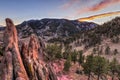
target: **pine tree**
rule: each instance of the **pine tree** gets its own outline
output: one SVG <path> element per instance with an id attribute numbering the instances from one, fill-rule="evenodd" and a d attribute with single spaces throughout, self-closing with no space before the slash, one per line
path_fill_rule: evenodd
<path id="1" fill-rule="evenodd" d="M 93 70 L 93 65 L 94 67 L 93 62 L 93 55 L 88 55 L 90 56 L 87 56 L 86 62 L 83 64 L 84 72 L 87 76 L 88 74 L 88 80 L 90 80 L 91 74 Z"/>
<path id="2" fill-rule="evenodd" d="M 117 74 L 118 80 L 120 80 L 120 64 L 118 64 L 117 67 Z"/>
<path id="3" fill-rule="evenodd" d="M 63 58 L 66 59 L 67 59 L 67 58 L 71 52 L 71 46 L 67 45 L 65 45 L 65 51 L 63 53 Z"/>
<path id="4" fill-rule="evenodd" d="M 69 71 L 69 70 L 71 66 L 71 55 L 69 55 L 65 63 L 64 64 L 64 71 Z"/>
<path id="5" fill-rule="evenodd" d="M 114 76 L 116 72 L 117 73 L 118 66 L 118 62 L 115 57 L 112 61 L 112 63 L 111 61 L 109 65 L 110 67 L 110 71 L 112 74 L 112 80 L 114 80 Z"/>
<path id="6" fill-rule="evenodd" d="M 93 49 L 92 53 L 95 54 L 96 54 L 96 50 L 97 52 L 96 48 L 93 48 Z"/>
<path id="7" fill-rule="evenodd" d="M 113 52 L 114 55 L 118 54 L 118 50 L 116 48 Z"/>
<path id="8" fill-rule="evenodd" d="M 47 45 L 46 52 L 50 57 L 50 60 L 55 60 L 53 59 L 59 58 L 60 60 L 61 56 L 61 49 L 62 49 L 59 45 L 55 44 L 51 44 L 53 45 Z"/>
<path id="9" fill-rule="evenodd" d="M 79 58 L 78 63 L 79 61 L 79 65 L 83 63 L 84 61 L 83 51 L 81 51 L 83 50 L 79 51 Z"/>
<path id="10" fill-rule="evenodd" d="M 101 46 L 100 50 L 98 52 L 99 56 L 101 54 L 103 54 L 103 47 Z"/>
<path id="11" fill-rule="evenodd" d="M 93 60 L 93 66 L 94 64 L 93 69 L 94 69 L 93 72 L 95 74 L 99 77 L 98 78 L 97 80 L 99 80 L 101 75 L 104 74 L 106 74 L 108 70 L 108 66 L 107 62 L 105 58 L 99 56 L 95 56 Z"/>
<path id="12" fill-rule="evenodd" d="M 74 50 L 71 54 L 72 62 L 73 60 L 74 64 L 76 63 L 77 59 L 77 53 L 78 55 L 77 51 Z"/>
<path id="13" fill-rule="evenodd" d="M 110 47 L 108 45 L 105 50 L 105 54 L 108 54 L 106 55 L 110 54 Z"/>
<path id="14" fill-rule="evenodd" d="M 54 56 L 58 59 L 61 59 L 62 57 L 62 56 L 61 52 L 59 52 Z"/>

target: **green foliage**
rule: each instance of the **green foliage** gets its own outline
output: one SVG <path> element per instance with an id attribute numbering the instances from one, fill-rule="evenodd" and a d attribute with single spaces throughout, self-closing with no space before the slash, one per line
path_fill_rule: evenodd
<path id="1" fill-rule="evenodd" d="M 84 40 L 85 42 L 86 44 L 87 42 L 86 47 L 92 46 L 96 46 L 94 45 L 99 44 L 101 43 L 101 39 L 100 34 L 95 34 L 90 32 L 89 34 L 88 32 L 88 36 L 86 33 L 87 38 L 86 36 Z"/>
<path id="2" fill-rule="evenodd" d="M 110 47 L 108 45 L 105 50 L 105 54 L 108 54 L 106 55 L 110 54 Z"/>
<path id="3" fill-rule="evenodd" d="M 67 57 L 69 54 L 70 53 L 66 51 L 64 52 L 63 53 L 63 58 L 66 59 L 67 59 Z"/>
<path id="4" fill-rule="evenodd" d="M 119 64 L 118 66 L 118 62 L 115 57 L 110 63 L 109 65 L 110 67 L 110 71 L 112 75 L 112 80 L 114 79 L 115 72 L 116 74 L 118 72 Z M 120 71 L 120 70 L 119 69 L 119 71 Z"/>
<path id="5" fill-rule="evenodd" d="M 3 51 L 0 47 L 0 55 L 3 56 Z"/>
<path id="6" fill-rule="evenodd" d="M 71 47 L 72 46 L 66 45 L 65 46 L 65 51 L 63 53 L 63 58 L 66 59 L 68 58 L 66 57 L 68 57 L 71 52 L 72 54 Z"/>
<path id="7" fill-rule="evenodd" d="M 99 56 L 95 56 L 93 60 L 93 66 L 94 64 L 93 69 L 94 69 L 93 72 L 95 74 L 98 76 L 98 80 L 99 80 L 99 78 L 102 74 L 106 74 L 109 68 L 108 69 L 108 65 L 107 62 L 105 58 Z"/>
<path id="8" fill-rule="evenodd" d="M 46 49 L 46 53 L 50 56 L 50 60 L 55 60 L 53 59 L 59 58 L 60 59 L 62 57 L 61 50 L 62 49 L 59 45 L 55 44 L 51 44 L 53 45 L 47 45 Z"/>
<path id="9" fill-rule="evenodd" d="M 81 51 L 83 50 L 79 51 L 79 60 L 78 58 L 79 65 L 85 62 L 84 61 L 83 51 Z"/>
<path id="10" fill-rule="evenodd" d="M 54 56 L 58 59 L 61 59 L 62 57 L 62 56 L 61 52 L 59 52 Z"/>
<path id="11" fill-rule="evenodd" d="M 64 64 L 64 71 L 69 71 L 69 70 L 71 66 L 71 55 L 69 55 L 65 63 Z"/>
<path id="12" fill-rule="evenodd" d="M 114 55 L 118 54 L 118 50 L 116 48 L 113 52 Z"/>
<path id="13" fill-rule="evenodd" d="M 119 41 L 119 37 L 118 37 L 120 34 L 120 24 L 119 20 L 120 22 L 120 17 L 116 17 L 116 18 L 110 21 L 105 23 L 102 25 L 100 25 L 96 27 L 93 29 L 89 30 L 85 32 L 85 30 L 82 34 L 81 32 L 81 36 L 83 33 L 84 35 L 82 42 L 84 45 L 85 43 L 85 48 L 92 47 L 90 46 L 95 46 L 97 44 L 101 44 L 102 39 L 105 37 L 105 38 L 108 37 L 106 38 L 111 38 L 112 39 L 113 37 L 113 42 L 116 43 L 120 42 Z"/>
<path id="14" fill-rule="evenodd" d="M 111 38 L 112 42 L 114 43 L 118 43 L 120 40 L 118 36 L 113 36 L 115 37 Z"/>
<path id="15" fill-rule="evenodd" d="M 58 42 L 59 43 L 64 42 L 63 38 L 57 37 L 59 38 L 53 38 L 49 40 L 48 41 L 48 42 L 53 43 Z"/>
<path id="16" fill-rule="evenodd" d="M 71 54 L 72 61 L 75 63 L 77 60 L 77 55 L 78 55 L 77 51 L 74 50 Z"/>
<path id="17" fill-rule="evenodd" d="M 93 49 L 92 53 L 95 54 L 96 54 L 96 50 L 97 52 L 96 48 L 93 48 Z"/>
<path id="18" fill-rule="evenodd" d="M 109 69 L 107 60 L 105 58 L 98 56 L 88 55 L 90 56 L 87 56 L 86 62 L 83 64 L 84 72 L 87 76 L 88 74 L 88 80 L 90 79 L 91 73 L 93 73 L 98 76 L 98 80 L 99 80 L 99 77 L 104 74 L 108 74 L 107 73 Z"/>
<path id="19" fill-rule="evenodd" d="M 93 55 L 88 55 L 90 56 L 87 56 L 86 62 L 83 64 L 84 72 L 87 76 L 88 74 L 88 80 L 90 79 L 90 76 L 93 70 L 94 70 L 93 59 Z"/>
<path id="20" fill-rule="evenodd" d="M 118 75 L 117 76 L 119 80 L 120 80 L 120 64 L 118 64 L 117 67 L 117 73 Z"/>

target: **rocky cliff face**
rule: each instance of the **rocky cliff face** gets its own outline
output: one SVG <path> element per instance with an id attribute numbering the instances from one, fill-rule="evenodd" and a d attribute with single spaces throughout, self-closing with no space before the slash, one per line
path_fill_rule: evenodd
<path id="1" fill-rule="evenodd" d="M 6 24 L 7 26 L 4 32 L 4 51 L 3 56 L 0 63 L 0 80 L 57 80 L 57 78 L 50 64 L 46 64 L 41 58 L 40 56 L 43 56 L 42 46 L 41 46 L 39 41 L 35 35 L 31 35 L 30 39 L 28 43 L 29 44 L 22 42 L 20 43 L 22 43 L 20 47 L 18 44 L 17 32 L 16 28 L 13 23 L 11 19 L 7 18 L 6 20 Z"/>

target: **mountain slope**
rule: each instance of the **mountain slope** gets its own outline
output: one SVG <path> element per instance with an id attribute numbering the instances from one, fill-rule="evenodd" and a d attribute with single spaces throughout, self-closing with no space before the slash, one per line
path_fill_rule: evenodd
<path id="1" fill-rule="evenodd" d="M 116 18 L 108 22 L 104 23 L 104 24 L 97 27 L 93 29 L 88 31 L 85 33 L 84 34 L 84 38 L 83 42 L 85 43 L 89 43 L 86 45 L 90 46 L 93 46 L 97 44 L 100 44 L 101 42 L 102 41 L 106 38 L 110 38 L 111 40 L 116 37 L 120 35 L 120 17 L 116 17 Z"/>
<path id="2" fill-rule="evenodd" d="M 5 27 L 4 28 L 1 24 L 0 27 L 0 31 L 2 31 L 6 28 Z"/>
<path id="3" fill-rule="evenodd" d="M 25 21 L 21 24 L 17 26 L 17 27 L 19 34 L 20 37 L 26 37 L 30 35 L 32 33 L 34 33 L 38 35 L 39 36 L 40 36 L 46 40 L 48 40 L 52 38 L 56 38 L 60 37 L 64 38 L 62 37 L 67 37 L 75 34 L 80 32 L 81 31 L 89 30 L 97 26 L 97 24 L 90 22 L 80 22 L 76 20 L 72 20 L 60 19 L 44 19 L 40 20 L 33 20 Z"/>

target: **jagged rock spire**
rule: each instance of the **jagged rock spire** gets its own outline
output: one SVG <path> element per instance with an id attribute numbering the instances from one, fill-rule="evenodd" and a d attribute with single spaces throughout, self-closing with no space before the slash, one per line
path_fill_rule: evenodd
<path id="1" fill-rule="evenodd" d="M 11 19 L 7 18 L 5 19 L 6 23 L 6 28 L 4 34 L 4 40 L 5 50 L 8 51 L 6 50 L 11 49 L 16 46 L 17 47 L 18 47 L 18 43 L 17 32 L 16 27 L 14 25 L 13 21 Z"/>
<path id="2" fill-rule="evenodd" d="M 4 34 L 4 44 L 5 50 L 2 61 L 0 64 L 0 80 L 57 80 L 56 74 L 55 74 L 53 69 L 52 68 L 50 64 L 46 64 L 39 56 L 40 56 L 39 53 L 40 55 L 43 51 L 42 52 L 42 47 L 39 42 L 39 39 L 37 39 L 37 36 L 33 35 L 31 35 L 30 39 L 28 44 L 23 42 L 22 47 L 19 46 L 18 48 L 18 43 L 17 32 L 16 27 L 14 25 L 12 20 L 8 18 L 6 20 L 6 28 Z M 19 47 L 22 49 L 19 52 Z"/>
<path id="3" fill-rule="evenodd" d="M 4 44 L 5 50 L 3 64 L 7 64 L 6 65 L 5 67 L 4 65 L 4 69 L 9 70 L 10 67 L 11 68 L 15 69 L 13 70 L 10 69 L 12 71 L 5 71 L 8 72 L 12 72 L 8 74 L 7 72 L 5 75 L 6 77 L 2 79 L 3 80 L 14 80 L 12 78 L 14 77 L 11 77 L 11 79 L 9 78 L 10 79 L 6 78 L 9 76 L 13 76 L 15 77 L 15 80 L 20 80 L 21 79 L 25 80 L 29 80 L 25 69 L 22 61 L 18 46 L 18 42 L 17 33 L 16 27 L 14 25 L 12 20 L 8 18 L 6 18 L 5 22 L 6 20 L 6 28 L 4 34 Z M 10 57 L 8 58 L 6 58 L 6 55 L 10 55 Z M 10 61 L 12 59 L 11 63 L 9 63 L 8 59 L 10 58 Z M 11 66 L 7 66 L 8 64 Z M 13 71 L 14 71 L 14 75 L 13 75 Z M 7 61 L 7 63 L 4 62 Z M 9 75 L 6 75 L 7 74 Z"/>
<path id="4" fill-rule="evenodd" d="M 31 35 L 30 40 L 28 45 L 25 43 L 23 43 L 21 51 L 21 56 L 22 54 L 23 61 L 25 65 L 25 67 L 29 77 L 30 77 L 30 80 L 57 80 L 57 78 L 54 71 L 52 70 L 51 65 L 47 64 L 43 61 L 42 61 L 41 57 L 39 57 L 40 52 L 43 52 L 38 50 L 40 49 L 38 48 L 42 48 L 41 47 L 37 38 L 35 35 Z"/>

